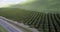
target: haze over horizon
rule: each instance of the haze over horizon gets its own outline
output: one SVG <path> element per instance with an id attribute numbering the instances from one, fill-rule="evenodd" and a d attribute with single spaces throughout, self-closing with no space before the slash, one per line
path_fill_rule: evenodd
<path id="1" fill-rule="evenodd" d="M 0 0 L 0 7 L 7 7 L 11 5 L 18 4 L 28 3 L 29 2 L 34 0 Z"/>

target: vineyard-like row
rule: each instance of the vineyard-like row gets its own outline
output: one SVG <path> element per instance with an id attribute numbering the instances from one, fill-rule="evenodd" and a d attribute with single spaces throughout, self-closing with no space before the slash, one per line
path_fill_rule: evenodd
<path id="1" fill-rule="evenodd" d="M 37 29 L 41 32 L 60 32 L 60 14 L 58 13 L 48 13 L 40 12 L 28 11 L 16 8 L 0 8 L 0 16 L 3 16 L 9 19 L 16 20 L 18 22 L 22 22 L 27 25 L 28 25 Z"/>
<path id="2" fill-rule="evenodd" d="M 60 32 L 60 14 L 56 13 L 55 14 L 53 13 L 42 13 L 38 12 L 34 12 L 32 13 L 26 17 L 24 19 L 23 23 L 28 25 L 37 29 L 41 32 Z"/>

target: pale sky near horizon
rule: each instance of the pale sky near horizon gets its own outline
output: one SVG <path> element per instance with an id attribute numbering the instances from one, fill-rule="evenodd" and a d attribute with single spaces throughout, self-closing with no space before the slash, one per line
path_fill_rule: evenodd
<path id="1" fill-rule="evenodd" d="M 30 0 L 0 0 L 0 7 L 7 7 L 12 4 L 24 3 L 30 1 Z M 32 0 L 31 0 L 32 1 Z"/>

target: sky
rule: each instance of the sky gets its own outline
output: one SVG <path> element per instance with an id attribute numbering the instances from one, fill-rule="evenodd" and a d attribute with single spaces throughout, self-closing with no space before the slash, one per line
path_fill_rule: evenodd
<path id="1" fill-rule="evenodd" d="M 19 0 L 18 1 L 16 0 L 0 0 L 0 7 L 9 6 L 7 5 L 19 3 Z"/>
<path id="2" fill-rule="evenodd" d="M 19 2 L 19 4 L 26 3 L 30 1 L 33 1 L 31 0 L 0 0 L 0 7 L 7 7 L 14 4 L 18 4 Z"/>

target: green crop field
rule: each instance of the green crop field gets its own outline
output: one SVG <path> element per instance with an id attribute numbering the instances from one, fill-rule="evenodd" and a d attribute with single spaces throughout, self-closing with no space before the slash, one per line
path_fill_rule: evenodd
<path id="1" fill-rule="evenodd" d="M 11 5 L 9 7 L 2 7 L 2 8 L 0 8 L 0 16 L 6 17 L 7 19 L 10 19 L 18 22 L 21 23 L 21 22 L 24 23 L 25 25 L 29 25 L 31 28 L 35 28 L 41 32 L 60 32 L 60 0 L 38 0 L 25 4 L 22 5 L 22 3 L 20 4 L 20 3 L 14 5 Z M 5 30 L 0 26 L 0 32 L 2 31 L 5 32 Z M 2 6 L 5 6 L 1 4 L 0 7 Z M 5 4 L 5 3 L 4 3 Z M 9 5 L 9 4 L 8 5 Z M 6 6 L 6 5 L 5 5 Z M 3 30 L 4 30 L 4 31 Z"/>
<path id="2" fill-rule="evenodd" d="M 60 13 L 45 13 L 41 12 L 29 11 L 16 8 L 0 8 L 0 16 L 3 16 L 9 19 L 19 21 L 17 22 L 21 22 L 30 26 L 30 27 L 34 27 L 35 28 L 42 32 L 50 32 L 48 31 L 53 32 L 60 32 Z"/>
<path id="3" fill-rule="evenodd" d="M 15 20 L 19 20 L 30 14 L 30 12 L 20 9 L 16 8 L 0 8 L 0 16 L 3 16 L 10 19 Z"/>
<path id="4" fill-rule="evenodd" d="M 4 28 L 0 25 L 0 32 L 7 32 Z"/>

